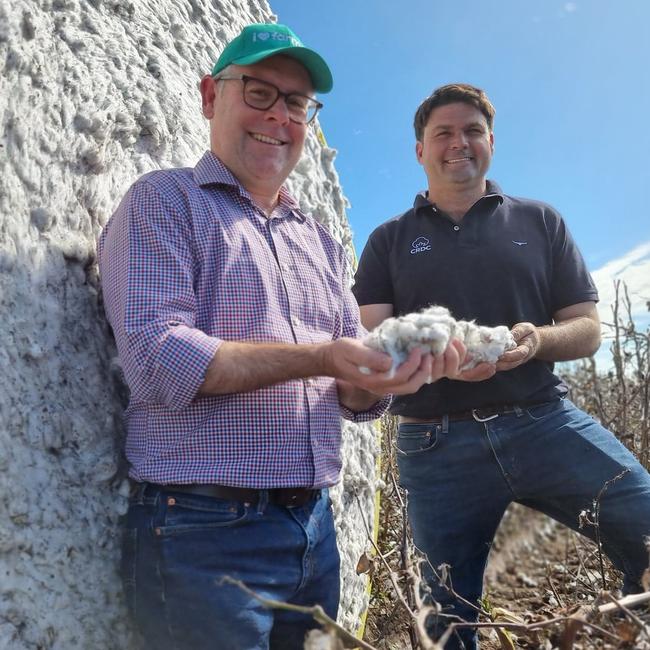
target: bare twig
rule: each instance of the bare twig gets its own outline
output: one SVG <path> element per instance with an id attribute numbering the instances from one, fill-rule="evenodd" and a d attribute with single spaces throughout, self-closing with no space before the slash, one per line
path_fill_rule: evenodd
<path id="1" fill-rule="evenodd" d="M 564 607 L 564 603 L 557 590 L 551 576 L 547 565 L 547 571 L 546 575 L 547 581 L 550 587 L 552 592 L 555 597 L 557 602 L 560 607 Z"/>
<path id="2" fill-rule="evenodd" d="M 262 597 L 245 585 L 242 581 L 234 579 L 229 576 L 225 576 L 219 581 L 222 583 L 228 583 L 236 586 L 253 598 L 257 600 L 265 607 L 272 609 L 279 609 L 311 615 L 315 621 L 319 623 L 326 631 L 335 633 L 348 648 L 361 648 L 364 650 L 377 650 L 375 647 L 356 637 L 349 632 L 326 614 L 320 605 L 316 605 L 311 607 L 301 606 L 272 599 Z"/>
<path id="3" fill-rule="evenodd" d="M 619 599 L 612 599 L 612 602 L 602 605 L 598 607 L 598 612 L 602 614 L 610 613 L 618 609 L 635 607 L 646 602 L 650 601 L 650 591 L 637 594 L 629 595 Z"/>
<path id="4" fill-rule="evenodd" d="M 377 545 L 372 537 L 370 529 L 362 513 L 361 515 L 366 531 L 368 538 L 372 545 L 377 557 L 381 560 L 387 570 L 396 594 L 398 598 L 410 616 L 414 619 L 416 618 L 416 614 L 410 605 L 399 586 L 396 576 L 386 558 Z M 361 512 L 361 505 L 357 496 L 357 503 Z"/>
<path id="5" fill-rule="evenodd" d="M 594 499 L 592 503 L 592 511 L 593 517 L 591 520 L 587 515 L 583 519 L 594 528 L 596 540 L 602 585 L 602 590 L 606 591 L 607 587 L 605 573 L 602 545 L 600 530 L 600 507 L 601 499 L 612 484 L 620 479 L 630 472 L 629 468 L 625 468 L 619 474 L 605 482 L 598 494 Z"/>

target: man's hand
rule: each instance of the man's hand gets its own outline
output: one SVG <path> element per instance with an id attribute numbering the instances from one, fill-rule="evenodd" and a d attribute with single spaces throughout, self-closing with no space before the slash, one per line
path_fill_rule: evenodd
<path id="1" fill-rule="evenodd" d="M 377 395 L 390 394 L 409 394 L 417 391 L 424 383 L 432 383 L 443 377 L 456 378 L 462 375 L 460 369 L 465 359 L 466 349 L 462 342 L 453 339 L 442 354 L 435 357 L 418 349 L 412 350 L 407 359 L 395 369 L 394 375 L 390 376 L 392 361 L 389 355 L 372 349 L 353 339 L 338 339 L 329 346 L 329 369 L 327 373 Z M 358 367 L 366 367 L 371 371 L 369 375 L 360 371 Z"/>
<path id="2" fill-rule="evenodd" d="M 464 374 L 461 369 L 466 357 L 467 351 L 465 346 L 459 339 L 452 339 L 443 353 L 443 354 L 433 358 L 432 372 L 427 383 L 432 383 L 442 378 L 457 379 L 461 379 Z"/>
<path id="3" fill-rule="evenodd" d="M 486 362 L 478 363 L 475 367 L 463 371 L 457 376 L 452 378 L 456 380 L 468 382 L 479 382 L 490 378 L 496 373 L 497 369 L 496 365 Z"/>
<path id="4" fill-rule="evenodd" d="M 531 323 L 523 322 L 515 325 L 511 331 L 513 337 L 518 347 L 506 352 L 499 358 L 495 364 L 484 362 L 477 365 L 473 368 L 464 371 L 452 379 L 470 382 L 479 382 L 490 378 L 498 371 L 510 370 L 532 359 L 538 351 L 540 343 L 539 329 Z"/>
<path id="5" fill-rule="evenodd" d="M 511 331 L 513 337 L 518 346 L 514 349 L 506 352 L 497 360 L 496 369 L 498 371 L 510 370 L 523 364 L 534 358 L 540 346 L 540 336 L 538 328 L 530 322 L 523 322 L 515 325 Z"/>
<path id="6" fill-rule="evenodd" d="M 345 376 L 328 373 L 336 376 L 340 402 L 355 411 L 365 410 L 386 394 L 400 395 L 414 393 L 426 383 L 432 383 L 443 377 L 456 378 L 461 375 L 460 368 L 465 359 L 466 351 L 465 346 L 458 340 L 451 341 L 444 353 L 435 357 L 418 349 L 411 351 L 408 358 L 390 375 L 392 360 L 389 355 L 371 349 L 354 339 L 340 339 L 333 343 L 330 360 L 339 371 L 345 372 Z M 358 366 L 364 366 L 371 370 L 370 374 L 362 373 Z"/>
<path id="7" fill-rule="evenodd" d="M 427 380 L 431 374 L 432 356 L 419 350 L 413 350 L 405 361 L 390 375 L 392 360 L 388 354 L 371 349 L 358 340 L 347 338 L 342 338 L 334 341 L 325 348 L 325 373 L 338 379 L 341 386 L 346 382 L 356 387 L 374 394 L 378 398 L 386 394 L 406 394 L 416 392 Z M 364 367 L 370 370 L 369 374 L 362 372 L 359 367 Z"/>

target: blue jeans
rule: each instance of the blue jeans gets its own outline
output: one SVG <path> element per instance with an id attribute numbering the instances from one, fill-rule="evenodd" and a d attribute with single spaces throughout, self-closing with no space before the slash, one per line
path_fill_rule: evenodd
<path id="1" fill-rule="evenodd" d="M 329 616 L 336 619 L 339 597 L 339 560 L 330 501 L 327 489 L 302 507 L 289 508 L 268 503 L 266 491 L 256 506 L 165 489 L 144 484 L 138 487 L 130 503 L 124 534 L 122 570 L 127 603 L 147 648 L 153 650 L 259 650 L 302 649 L 305 634 L 317 625 L 309 615 L 268 608 L 236 586 L 221 581 L 226 575 L 238 580 L 262 597 L 305 606 L 320 604 Z"/>
<path id="2" fill-rule="evenodd" d="M 643 537 L 650 535 L 650 475 L 615 436 L 567 400 L 559 400 L 497 417 L 483 422 L 468 420 L 450 422 L 444 417 L 441 424 L 400 424 L 398 433 L 397 456 L 401 483 L 408 492 L 409 516 L 416 546 L 425 553 L 433 569 L 444 563 L 450 565 L 450 576 L 454 591 L 474 605 L 482 593 L 483 574 L 494 535 L 507 506 L 514 501 L 543 512 L 574 530 L 578 529 L 580 512 L 590 509 L 606 483 L 627 469 L 625 476 L 608 485 L 600 499 L 600 537 L 605 552 L 625 576 L 624 591 L 639 591 L 641 574 L 649 563 Z M 442 605 L 443 612 L 471 621 L 476 619 L 475 609 L 457 599 L 439 583 L 429 567 L 424 573 L 433 599 Z M 459 636 L 452 639 L 446 648 L 477 648 L 474 630 L 459 628 Z M 440 616 L 430 622 L 432 636 L 439 637 L 450 619 Z M 579 531 L 594 540 L 595 527 L 587 526 Z"/>

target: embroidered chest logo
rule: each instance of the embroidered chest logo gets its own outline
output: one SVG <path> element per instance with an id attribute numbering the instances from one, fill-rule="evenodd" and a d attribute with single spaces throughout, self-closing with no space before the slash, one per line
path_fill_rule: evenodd
<path id="1" fill-rule="evenodd" d="M 431 251 L 431 247 L 430 242 L 426 237 L 421 236 L 412 242 L 412 247 L 410 252 L 412 255 L 428 251 Z"/>
<path id="2" fill-rule="evenodd" d="M 527 241 L 518 241 L 512 240 L 512 243 L 517 245 L 519 246 L 523 246 L 527 245 Z"/>

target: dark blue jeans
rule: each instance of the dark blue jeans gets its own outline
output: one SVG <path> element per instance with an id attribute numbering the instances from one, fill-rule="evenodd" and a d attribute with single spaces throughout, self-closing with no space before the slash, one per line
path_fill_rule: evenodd
<path id="1" fill-rule="evenodd" d="M 606 483 L 627 469 L 627 474 L 609 485 L 600 498 L 600 536 L 605 552 L 625 576 L 624 590 L 637 592 L 642 573 L 648 566 L 648 554 L 644 545 L 644 536 L 650 535 L 650 475 L 616 437 L 566 399 L 482 421 L 468 420 L 450 422 L 444 418 L 441 425 L 403 424 L 399 426 L 397 455 L 401 482 L 408 492 L 409 516 L 416 546 L 425 553 L 432 567 L 448 563 L 454 591 L 470 603 L 476 604 L 482 593 L 483 572 L 495 532 L 507 506 L 514 501 L 543 512 L 577 531 L 581 511 L 590 509 Z M 426 578 L 434 599 L 442 605 L 444 612 L 472 621 L 476 619 L 476 610 L 454 597 L 442 586 L 429 568 Z M 466 629 L 459 634 L 465 646 L 455 637 L 446 648 L 476 648 L 476 636 L 472 630 Z M 438 638 L 450 619 L 430 620 L 432 636 Z M 579 531 L 594 540 L 595 527 L 586 525 Z"/>
<path id="2" fill-rule="evenodd" d="M 126 523 L 122 561 L 123 578 L 128 605 L 149 650 L 262 650 L 301 649 L 307 630 L 318 626 L 310 616 L 281 610 L 268 609 L 237 586 L 221 582 L 225 575 L 239 580 L 262 597 L 305 606 L 320 604 L 329 616 L 336 619 L 339 597 L 339 560 L 330 501 L 327 490 L 304 506 L 293 508 L 269 504 L 265 495 L 256 506 L 157 488 L 146 485 L 138 488 L 131 501 Z"/>

